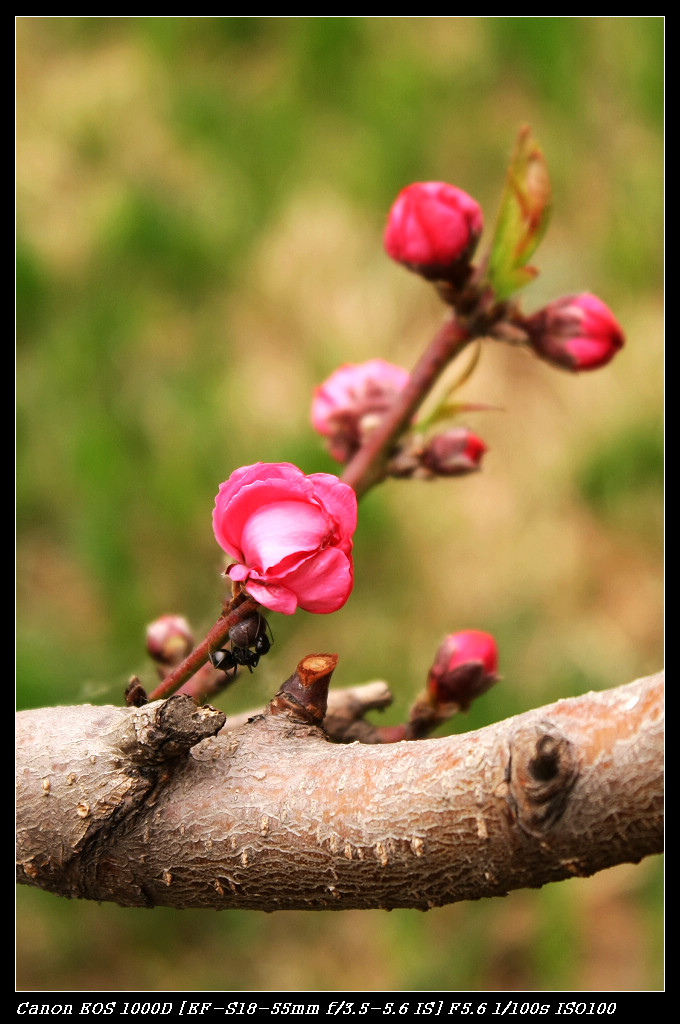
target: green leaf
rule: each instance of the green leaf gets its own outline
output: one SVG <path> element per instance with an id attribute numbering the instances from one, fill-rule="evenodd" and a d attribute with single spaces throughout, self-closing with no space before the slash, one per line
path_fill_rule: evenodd
<path id="1" fill-rule="evenodd" d="M 494 290 L 497 300 L 503 301 L 535 278 L 539 271 L 527 264 L 545 233 L 550 213 L 551 191 L 547 167 L 541 149 L 526 125 L 520 130 L 508 171 L 488 261 L 487 278 Z"/>

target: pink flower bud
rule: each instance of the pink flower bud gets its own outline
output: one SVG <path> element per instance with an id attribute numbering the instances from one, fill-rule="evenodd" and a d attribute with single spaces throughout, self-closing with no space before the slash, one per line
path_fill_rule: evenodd
<path id="1" fill-rule="evenodd" d="M 487 447 L 481 439 L 465 428 L 455 428 L 434 436 L 424 448 L 421 459 L 422 466 L 436 476 L 454 476 L 463 475 L 478 470 Z"/>
<path id="2" fill-rule="evenodd" d="M 257 463 L 237 470 L 219 488 L 213 513 L 213 527 L 218 544 L 236 561 L 225 572 L 232 580 L 243 583 L 247 593 L 262 605 L 276 612 L 291 614 L 299 607 L 310 612 L 329 613 L 338 610 L 346 601 L 353 588 L 352 538 L 357 519 L 357 502 L 355 492 L 331 474 L 319 473 L 308 476 L 291 463 Z"/>
<path id="3" fill-rule="evenodd" d="M 461 710 L 467 710 L 474 700 L 489 689 L 497 680 L 498 655 L 495 640 L 490 634 L 474 630 L 469 630 L 447 636 L 438 651 L 428 676 L 427 687 L 431 698 L 439 705 L 456 704 Z"/>
<path id="4" fill-rule="evenodd" d="M 558 366 L 574 371 L 595 369 L 608 363 L 624 344 L 624 335 L 618 323 L 609 309 L 600 299 L 588 292 L 579 295 L 563 297 L 554 301 L 527 320 L 524 326 L 529 334 L 530 345 L 540 357 Z"/>
<path id="5" fill-rule="evenodd" d="M 464 191 L 442 182 L 413 183 L 400 192 L 390 211 L 384 235 L 385 249 L 391 258 L 429 279 L 447 279 L 469 261 L 483 228 L 483 218 L 480 206 Z"/>
<path id="6" fill-rule="evenodd" d="M 148 625 L 146 633 L 146 643 L 147 651 L 153 659 L 161 664 L 170 666 L 179 664 L 192 650 L 194 643 L 193 634 L 186 619 L 178 615 L 168 614 L 158 618 Z"/>
<path id="7" fill-rule="evenodd" d="M 409 374 L 405 369 L 380 359 L 373 359 L 361 364 L 343 364 L 322 384 L 315 388 L 311 411 L 311 418 L 314 429 L 329 440 L 329 451 L 336 460 L 343 463 L 349 460 L 376 424 L 408 382 Z"/>

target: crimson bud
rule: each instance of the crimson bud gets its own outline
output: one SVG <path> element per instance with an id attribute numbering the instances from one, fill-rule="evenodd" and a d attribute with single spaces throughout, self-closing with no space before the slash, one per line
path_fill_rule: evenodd
<path id="1" fill-rule="evenodd" d="M 624 344 L 624 336 L 620 326 L 607 306 L 597 297 L 589 293 L 563 297 L 554 301 L 528 319 L 524 325 L 529 335 L 529 343 L 538 356 L 555 365 L 574 371 L 595 369 L 608 363 Z"/>
<path id="2" fill-rule="evenodd" d="M 421 458 L 421 465 L 436 476 L 459 476 L 478 470 L 487 447 L 481 439 L 463 427 L 451 429 L 436 435 L 425 446 Z"/>
<path id="3" fill-rule="evenodd" d="M 193 634 L 186 619 L 180 615 L 166 614 L 153 621 L 147 626 L 146 637 L 146 643 L 147 651 L 154 660 L 160 664 L 170 666 L 178 665 L 192 650 L 194 643 Z"/>
<path id="4" fill-rule="evenodd" d="M 498 653 L 494 638 L 489 634 L 474 629 L 448 635 L 438 650 L 428 676 L 427 687 L 431 698 L 438 705 L 456 704 L 461 710 L 467 710 L 473 701 L 497 682 Z"/>
<path id="5" fill-rule="evenodd" d="M 384 235 L 384 246 L 390 257 L 430 280 L 452 280 L 469 261 L 483 229 L 482 209 L 475 200 L 462 190 L 443 182 L 418 182 L 408 186 L 400 192 L 390 211 Z"/>

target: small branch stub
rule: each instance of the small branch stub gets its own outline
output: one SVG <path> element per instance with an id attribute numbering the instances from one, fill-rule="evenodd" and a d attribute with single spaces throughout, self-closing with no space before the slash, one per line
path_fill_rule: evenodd
<path id="1" fill-rule="evenodd" d="M 125 707 L 141 708 L 148 703 L 148 695 L 137 676 L 132 676 L 124 693 Z"/>
<path id="2" fill-rule="evenodd" d="M 308 724 L 321 725 L 326 713 L 330 680 L 338 661 L 337 654 L 310 654 L 300 661 L 295 671 L 283 685 L 269 705 L 268 710 L 271 715 L 285 714 L 293 721 Z"/>
<path id="3" fill-rule="evenodd" d="M 133 763 L 150 765 L 159 764 L 176 759 L 207 737 L 215 735 L 222 727 L 226 719 L 226 714 L 209 706 L 197 707 L 190 696 L 178 694 L 163 701 L 158 701 L 138 709 L 135 715 L 125 720 L 111 741 Z"/>

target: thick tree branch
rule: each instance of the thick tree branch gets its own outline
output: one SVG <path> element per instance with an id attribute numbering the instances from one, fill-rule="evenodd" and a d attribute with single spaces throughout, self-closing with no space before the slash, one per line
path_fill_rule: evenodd
<path id="1" fill-rule="evenodd" d="M 664 678 L 659 674 L 614 689 L 561 701 L 464 735 L 381 746 L 331 743 L 321 728 L 301 718 L 277 696 L 264 714 L 234 729 L 222 728 L 224 715 L 180 695 L 139 708 L 78 706 L 20 712 L 17 731 L 18 881 L 67 896 L 139 906 L 275 909 L 426 908 L 581 875 L 663 851 L 662 743 Z"/>

